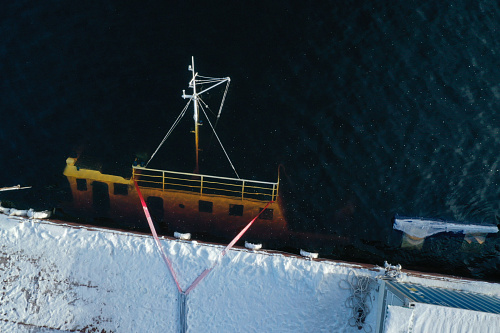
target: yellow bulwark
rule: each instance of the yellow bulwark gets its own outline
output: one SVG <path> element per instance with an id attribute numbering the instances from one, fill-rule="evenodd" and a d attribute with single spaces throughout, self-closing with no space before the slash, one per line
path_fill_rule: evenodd
<path id="1" fill-rule="evenodd" d="M 70 213 L 76 216 L 111 221 L 121 228 L 139 228 L 144 226 L 144 215 L 138 194 L 133 185 L 133 180 L 137 181 L 148 207 L 154 215 L 153 219 L 164 232 L 195 232 L 220 237 L 234 237 L 247 223 L 264 210 L 257 221 L 247 233 L 247 237 L 253 237 L 262 241 L 271 242 L 280 239 L 287 239 L 287 225 L 278 191 L 279 183 L 257 181 L 151 169 L 133 165 L 131 178 L 124 178 L 120 176 L 105 174 L 98 170 L 89 169 L 78 165 L 75 158 L 68 158 L 64 174 L 67 178 L 72 191 L 72 199 L 65 208 Z"/>

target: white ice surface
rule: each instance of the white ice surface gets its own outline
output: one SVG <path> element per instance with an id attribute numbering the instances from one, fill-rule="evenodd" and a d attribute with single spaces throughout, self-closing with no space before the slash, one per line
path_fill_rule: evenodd
<path id="1" fill-rule="evenodd" d="M 500 330 L 500 315 L 496 314 L 479 312 L 475 311 L 426 304 L 416 303 L 413 309 L 406 308 L 395 306 L 389 306 L 385 329 L 385 333 L 404 333 L 408 332 L 417 333 L 426 333 L 430 332 L 437 333 L 447 333 L 451 332 L 458 333 L 468 333 L 472 332 L 491 333 L 498 333 Z"/>
<path id="2" fill-rule="evenodd" d="M 405 333 L 409 332 L 409 328 L 412 317 L 413 310 L 411 309 L 399 306 L 395 306 L 389 305 L 387 311 L 384 328 L 384 333 Z"/>
<path id="3" fill-rule="evenodd" d="M 152 237 L 104 229 L 67 226 L 46 221 L 0 215 L 0 278 L 3 286 L 0 292 L 0 332 L 108 332 L 177 332 L 179 328 L 179 295 L 174 282 L 156 247 Z M 352 311 L 344 306 L 351 291 L 340 288 L 339 284 L 354 269 L 357 275 L 372 276 L 383 274 L 383 270 L 369 270 L 354 264 L 310 260 L 297 256 L 240 249 L 234 249 L 229 252 L 206 278 L 187 297 L 187 320 L 188 332 L 359 332 L 358 328 L 347 325 Z M 191 241 L 163 239 L 162 244 L 172 262 L 182 288 L 186 289 L 199 274 L 216 261 L 224 247 Z M 429 276 L 414 276 L 403 274 L 402 280 L 427 285 L 500 295 L 500 284 Z M 375 330 L 379 294 L 374 289 L 370 295 L 372 309 L 365 323 Z"/>
<path id="4" fill-rule="evenodd" d="M 424 238 L 438 233 L 447 232 L 470 234 L 476 233 L 481 234 L 496 233 L 499 231 L 497 226 L 493 225 L 462 224 L 415 218 L 416 219 L 406 219 L 408 218 L 400 219 L 396 218 L 393 225 L 393 229 L 402 231 L 411 236 L 419 238 Z"/>
<path id="5" fill-rule="evenodd" d="M 129 332 L 175 332 L 179 331 L 178 293 L 174 281 L 156 249 L 152 237 L 103 229 L 63 226 L 49 222 L 0 215 L 0 277 L 2 284 L 0 295 L 0 332 Z M 377 272 L 342 263 L 313 261 L 298 257 L 237 249 L 229 252 L 216 267 L 187 297 L 187 325 L 190 332 L 359 332 L 347 324 L 351 312 L 343 304 L 351 293 L 339 287 L 339 281 L 347 276 L 349 270 L 356 269 L 358 275 L 376 276 Z M 172 262 L 182 288 L 186 288 L 206 268 L 213 264 L 223 247 L 179 240 L 161 240 Z M 367 316 L 366 323 L 375 328 L 377 308 Z M 373 305 L 377 304 L 378 293 L 372 290 Z"/>

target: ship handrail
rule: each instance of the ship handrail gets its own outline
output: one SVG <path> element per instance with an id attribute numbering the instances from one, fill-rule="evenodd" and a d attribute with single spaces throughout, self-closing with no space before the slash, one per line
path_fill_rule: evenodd
<path id="1" fill-rule="evenodd" d="M 174 180 L 178 180 L 188 182 L 194 182 L 199 183 L 201 179 L 189 179 L 185 178 L 169 177 L 162 177 L 162 175 L 159 175 L 147 174 L 147 177 Z M 204 180 L 204 183 L 213 184 L 217 184 L 236 187 L 241 187 L 241 184 L 235 184 L 216 182 Z M 265 187 L 248 185 L 245 187 L 256 189 L 260 189 L 267 190 L 271 189 L 269 187 Z M 161 184 L 163 182 L 158 182 L 142 180 L 142 181 L 146 182 L 155 183 Z M 256 181 L 242 180 L 240 181 L 251 182 L 255 182 L 259 183 Z M 179 184 L 169 183 L 167 184 L 172 185 L 177 185 Z M 270 183 L 270 185 L 274 185 L 277 183 Z M 208 176 L 202 175 L 203 177 L 207 177 Z M 171 171 L 166 171 L 169 172 Z M 185 185 L 188 186 L 190 185 Z M 192 186 L 195 187 L 197 186 Z"/>
<path id="2" fill-rule="evenodd" d="M 178 180 L 186 182 L 194 182 L 199 183 L 201 179 L 189 179 L 183 178 L 167 177 L 163 177 L 160 175 L 154 175 L 149 174 L 145 175 L 142 175 L 151 178 L 156 178 L 172 180 Z M 157 184 L 176 185 L 181 185 L 187 187 L 200 187 L 198 186 L 183 185 L 178 183 L 165 183 L 164 181 L 160 182 L 156 182 L 152 180 L 140 180 L 143 182 L 153 183 Z M 241 187 L 241 184 L 236 184 L 216 182 L 208 181 L 204 180 L 203 183 L 213 184 L 218 185 L 216 184 L 235 187 Z M 247 185 L 244 187 L 248 188 L 266 190 L 272 190 L 272 187 L 266 187 Z M 250 182 L 252 181 L 242 180 L 242 182 Z M 213 189 L 221 189 L 219 188 L 210 188 Z M 276 184 L 271 184 L 274 185 Z M 235 191 L 238 192 L 240 191 Z"/>
<path id="3" fill-rule="evenodd" d="M 277 183 L 242 179 L 216 176 L 163 170 L 144 168 L 146 167 L 133 166 L 133 178 L 141 183 L 141 187 L 147 187 L 157 189 L 164 191 L 167 187 L 171 186 L 183 189 L 187 189 L 191 190 L 196 189 L 200 190 L 192 193 L 198 192 L 201 196 L 215 193 L 206 193 L 212 191 L 218 192 L 233 197 L 238 197 L 242 199 L 248 198 L 252 199 L 265 198 L 264 200 L 270 199 L 274 201 L 278 195 L 279 179 Z M 196 179 L 182 178 L 182 177 L 192 177 Z"/>
<path id="4" fill-rule="evenodd" d="M 165 172 L 167 173 L 183 175 L 195 177 L 206 177 L 211 178 L 228 180 L 240 182 L 245 181 L 243 182 L 248 182 L 264 184 L 271 185 L 278 185 L 278 182 L 269 182 L 252 180 L 236 178 L 225 177 L 201 174 L 189 173 L 173 171 L 156 169 L 152 169 L 138 166 L 133 166 L 133 169 L 149 171 L 161 172 Z"/>
<path id="5" fill-rule="evenodd" d="M 175 183 L 166 183 L 156 182 L 145 180 L 140 180 L 141 183 L 148 183 L 157 184 L 161 185 L 161 184 L 177 186 L 188 188 L 200 188 L 200 186 L 198 185 L 186 185 Z M 203 190 L 217 190 L 223 192 L 237 193 L 241 193 L 241 191 L 232 190 L 228 189 L 224 189 L 212 187 L 205 187 L 204 185 Z M 262 195 L 263 196 L 271 196 L 273 195 L 269 193 L 259 192 L 243 192 L 245 193 L 254 196 Z M 270 193 L 272 190 L 272 188 L 269 188 Z M 162 189 L 159 186 L 158 189 Z"/>

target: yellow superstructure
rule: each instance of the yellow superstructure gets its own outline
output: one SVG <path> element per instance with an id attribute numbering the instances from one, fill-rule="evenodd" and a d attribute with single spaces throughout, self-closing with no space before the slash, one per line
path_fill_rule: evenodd
<path id="1" fill-rule="evenodd" d="M 279 196 L 279 182 L 273 183 L 177 172 L 149 169 L 137 166 L 132 168 L 132 178 L 128 179 L 120 176 L 104 174 L 99 171 L 79 167 L 76 158 L 68 158 L 64 174 L 68 179 L 73 196 L 73 209 L 79 214 L 94 217 L 111 219 L 119 224 L 130 227 L 146 226 L 146 221 L 141 207 L 139 198 L 133 184 L 133 179 L 137 180 L 155 222 L 165 232 L 177 231 L 182 232 L 206 233 L 227 238 L 235 234 L 261 211 L 270 201 L 272 202 L 252 227 L 248 234 L 261 239 L 282 239 L 286 237 L 287 227 Z"/>

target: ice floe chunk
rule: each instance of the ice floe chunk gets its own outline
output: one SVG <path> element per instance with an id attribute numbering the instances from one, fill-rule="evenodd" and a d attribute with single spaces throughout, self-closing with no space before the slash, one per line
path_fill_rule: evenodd
<path id="1" fill-rule="evenodd" d="M 181 240 L 190 240 L 191 238 L 191 234 L 189 233 L 184 233 L 174 232 L 174 237 Z"/>
<path id="2" fill-rule="evenodd" d="M 8 208 L 7 208 L 0 206 L 0 213 L 2 213 L 8 215 L 10 214 L 10 210 L 12 209 Z"/>
<path id="3" fill-rule="evenodd" d="M 48 210 L 40 211 L 39 212 L 35 211 L 31 208 L 27 210 L 21 210 L 13 208 L 6 208 L 2 206 L 0 201 L 0 213 L 11 216 L 26 217 L 36 219 L 42 219 L 49 218 L 52 214 L 52 212 Z"/>
<path id="4" fill-rule="evenodd" d="M 250 243 L 246 241 L 245 242 L 245 248 L 253 250 L 260 250 L 262 248 L 262 244 L 256 244 Z"/>
<path id="5" fill-rule="evenodd" d="M 318 253 L 314 253 L 305 251 L 301 249 L 300 250 L 300 255 L 307 258 L 311 259 L 315 259 L 318 258 Z"/>
<path id="6" fill-rule="evenodd" d="M 29 218 L 38 219 L 42 219 L 49 218 L 51 215 L 51 211 L 46 210 L 37 212 L 32 209 L 29 209 L 27 215 Z"/>
<path id="7" fill-rule="evenodd" d="M 492 225 L 466 224 L 440 221 L 428 219 L 414 218 L 396 218 L 394 221 L 393 228 L 404 232 L 404 233 L 417 238 L 424 238 L 436 234 L 444 232 L 448 232 L 468 234 L 479 233 L 496 233 L 499 231 L 497 225 Z"/>
<path id="8" fill-rule="evenodd" d="M 11 209 L 9 215 L 10 216 L 14 216 L 27 217 L 28 215 L 28 210 L 25 210 Z"/>

